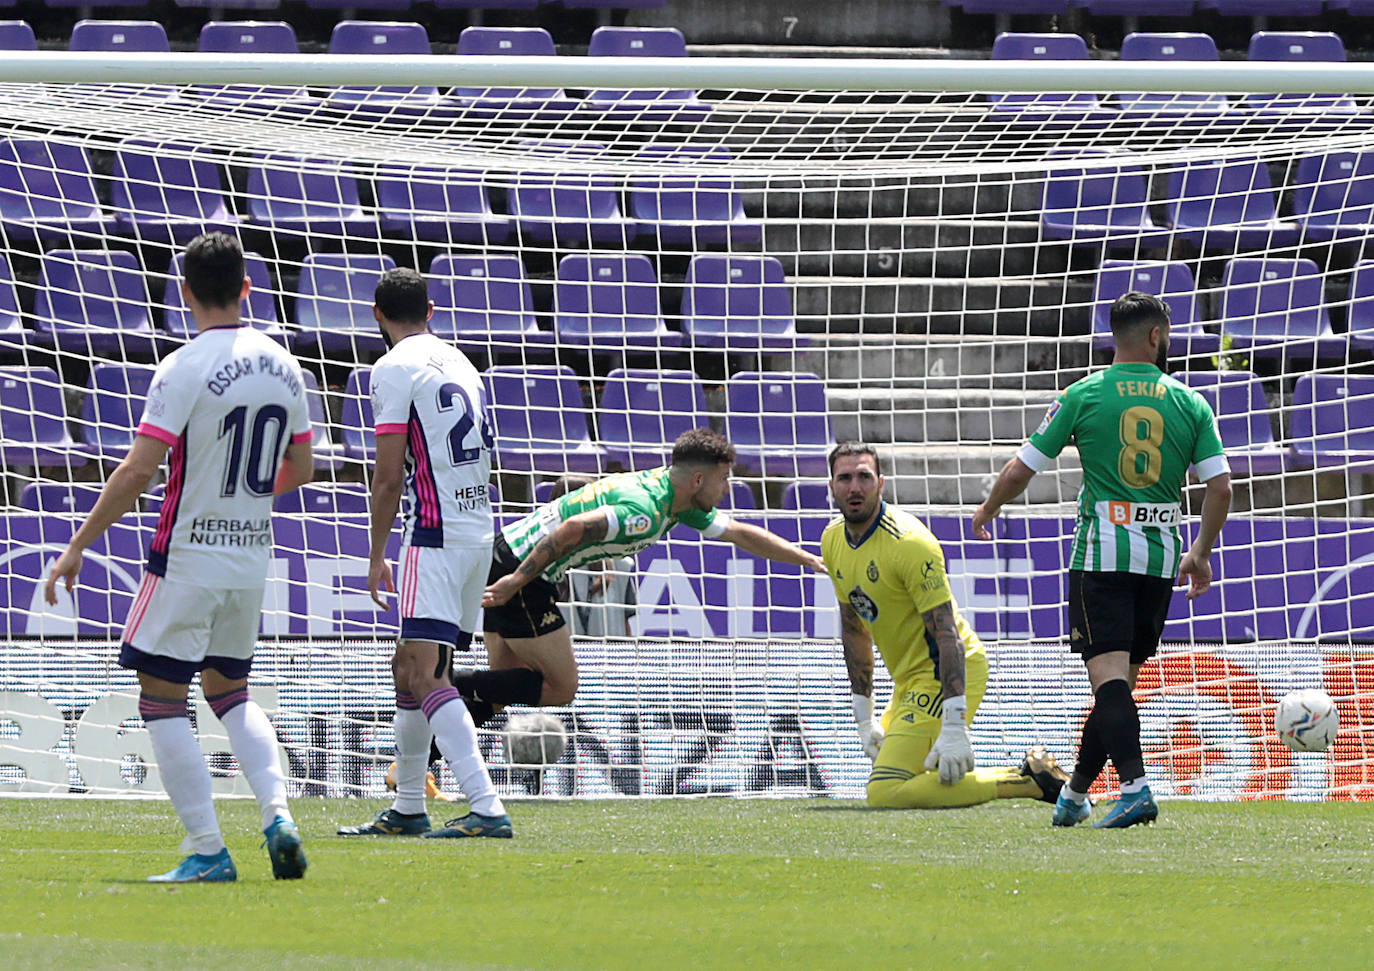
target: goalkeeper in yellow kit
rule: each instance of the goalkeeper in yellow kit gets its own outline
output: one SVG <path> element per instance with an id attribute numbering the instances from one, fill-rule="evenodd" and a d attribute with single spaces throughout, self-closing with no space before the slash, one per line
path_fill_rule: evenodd
<path id="1" fill-rule="evenodd" d="M 964 807 L 1002 798 L 1032 798 L 1054 803 L 1067 776 L 1041 747 L 1031 749 L 1020 768 L 976 769 L 967 729 L 986 687 L 988 666 L 982 643 L 957 610 L 946 576 L 943 553 L 937 540 L 918 518 L 886 506 L 876 450 L 865 444 L 846 441 L 830 453 L 831 493 L 842 516 L 827 527 L 822 537 L 822 556 L 840 603 L 843 646 L 861 743 L 875 765 L 867 786 L 867 802 L 874 807 L 901 808 Z M 894 696 L 880 724 L 874 720 L 872 695 L 875 639 L 895 683 Z"/>

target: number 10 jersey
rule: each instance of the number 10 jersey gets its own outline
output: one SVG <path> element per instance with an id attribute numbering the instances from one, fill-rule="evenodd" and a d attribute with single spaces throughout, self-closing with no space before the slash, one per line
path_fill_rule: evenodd
<path id="1" fill-rule="evenodd" d="M 1083 472 L 1071 569 L 1099 572 L 1127 572 L 1157 577 L 1175 577 L 1181 555 L 1181 493 L 1191 463 L 1201 482 L 1229 471 L 1215 417 L 1203 396 L 1145 362 L 1111 365 L 1074 383 L 1058 399 L 1017 456 L 1032 470 L 1042 472 L 1070 441 L 1077 445 Z"/>
<path id="2" fill-rule="evenodd" d="M 485 417 L 485 390 L 479 373 L 461 351 L 428 332 L 404 337 L 374 365 L 371 374 L 371 398 L 377 435 L 406 434 L 406 506 L 402 545 L 435 548 L 489 547 L 495 539 L 489 491 L 492 439 Z"/>
<path id="3" fill-rule="evenodd" d="M 161 513 L 148 553 L 147 572 L 193 585 L 226 589 L 260 588 L 264 585 L 272 542 L 271 511 L 276 475 L 289 442 L 310 441 L 311 427 L 301 367 L 288 351 L 248 325 L 213 328 L 203 332 L 159 363 L 151 382 L 138 432 L 170 445 L 167 480 Z"/>

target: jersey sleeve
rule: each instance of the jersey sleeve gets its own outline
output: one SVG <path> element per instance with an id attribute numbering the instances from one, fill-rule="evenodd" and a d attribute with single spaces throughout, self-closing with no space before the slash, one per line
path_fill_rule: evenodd
<path id="1" fill-rule="evenodd" d="M 402 368 L 383 365 L 374 367 L 371 374 L 371 388 L 370 393 L 376 433 L 380 435 L 389 434 L 406 434 L 409 423 L 413 384 Z"/>
<path id="2" fill-rule="evenodd" d="M 303 371 L 298 361 L 292 358 L 292 362 L 295 372 L 299 391 L 289 411 L 291 433 L 291 443 L 296 444 L 312 441 L 313 429 L 309 409 L 308 389 L 305 383 Z"/>
<path id="3" fill-rule="evenodd" d="M 821 545 L 821 556 L 838 601 L 842 605 L 848 605 L 848 592 L 842 589 L 840 580 L 836 577 L 837 567 L 835 560 L 835 553 L 837 549 L 838 535 L 833 529 L 828 529 L 822 534 Z"/>
<path id="4" fill-rule="evenodd" d="M 953 599 L 946 572 L 944 554 L 938 543 L 931 539 L 914 534 L 902 539 L 902 562 L 898 564 L 906 587 L 918 612 L 923 613 Z"/>
<path id="5" fill-rule="evenodd" d="M 1220 437 L 1216 415 L 1201 395 L 1191 394 L 1195 420 L 1195 437 L 1191 460 L 1195 468 L 1199 481 L 1205 481 L 1230 471 L 1229 466 Z"/>
<path id="6" fill-rule="evenodd" d="M 606 542 L 618 544 L 627 544 L 639 540 L 653 532 L 657 527 L 657 518 L 649 506 L 634 499 L 622 499 L 613 503 L 607 503 L 599 508 L 606 515 L 608 527 Z"/>
<path id="7" fill-rule="evenodd" d="M 703 511 L 698 509 L 691 509 L 685 511 L 678 516 L 679 522 L 696 530 L 708 538 L 715 538 L 721 535 L 730 524 L 730 519 L 728 515 L 718 510 Z"/>
<path id="8" fill-rule="evenodd" d="M 195 377 L 188 368 L 179 365 L 179 355 L 173 354 L 158 365 L 151 380 L 140 423 L 136 430 L 137 434 L 150 436 L 168 445 L 174 444 L 186 429 L 197 393 Z"/>
<path id="9" fill-rule="evenodd" d="M 1080 395 L 1071 386 L 1050 407 L 1040 425 L 1018 452 L 1020 460 L 1035 472 L 1041 472 L 1056 458 L 1072 439 L 1079 408 Z"/>

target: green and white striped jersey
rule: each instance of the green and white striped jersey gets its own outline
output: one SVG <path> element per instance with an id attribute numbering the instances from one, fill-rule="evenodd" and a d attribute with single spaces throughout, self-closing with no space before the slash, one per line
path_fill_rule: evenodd
<path id="1" fill-rule="evenodd" d="M 1071 569 L 1101 572 L 1127 572 L 1157 577 L 1175 577 L 1183 551 L 1180 530 L 1182 489 L 1191 463 L 1202 482 L 1229 471 L 1213 412 L 1201 395 L 1147 363 L 1116 364 L 1073 383 L 1054 404 L 1018 455 L 1035 472 L 1043 471 L 1070 441 L 1077 446 L 1083 470 Z"/>
<path id="2" fill-rule="evenodd" d="M 516 557 L 523 560 L 539 542 L 565 520 L 591 510 L 602 510 L 608 520 L 607 538 L 575 551 L 547 567 L 542 576 L 551 582 L 558 583 L 569 570 L 591 562 L 628 556 L 650 546 L 668 529 L 680 522 L 710 537 L 719 536 L 729 525 L 729 517 L 714 510 L 689 509 L 677 514 L 671 513 L 675 492 L 667 466 L 649 470 L 612 474 L 546 504 L 525 517 L 504 527 L 502 536 Z"/>

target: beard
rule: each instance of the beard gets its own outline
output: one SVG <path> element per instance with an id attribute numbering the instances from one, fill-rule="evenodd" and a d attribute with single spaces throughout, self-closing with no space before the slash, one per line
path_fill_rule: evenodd
<path id="1" fill-rule="evenodd" d="M 1167 372 L 1169 345 L 1166 341 L 1160 345 L 1155 362 L 1156 366 L 1162 371 Z"/>
<path id="2" fill-rule="evenodd" d="M 848 505 L 848 501 L 837 503 L 844 519 L 851 524 L 863 523 L 873 516 L 877 508 L 880 498 L 876 496 L 870 502 L 866 502 L 857 510 L 853 509 Z"/>
<path id="3" fill-rule="evenodd" d="M 385 327 L 379 326 L 379 330 L 385 346 L 388 351 L 393 348 L 394 342 L 388 333 Z"/>

